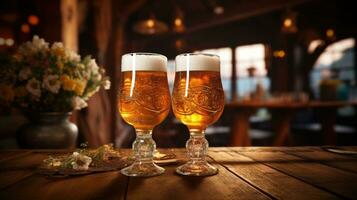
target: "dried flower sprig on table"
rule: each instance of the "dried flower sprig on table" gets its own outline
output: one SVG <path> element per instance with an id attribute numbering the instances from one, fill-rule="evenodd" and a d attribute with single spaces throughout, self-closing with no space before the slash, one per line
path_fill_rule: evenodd
<path id="1" fill-rule="evenodd" d="M 83 170 L 87 170 L 92 167 L 99 167 L 106 166 L 114 159 L 123 159 L 120 153 L 114 149 L 112 144 L 107 144 L 93 150 L 85 148 L 87 147 L 78 149 L 71 154 L 67 155 L 54 157 L 55 156 L 50 156 L 44 160 L 44 166 L 41 168 L 54 169 L 62 169 L 79 170 L 79 171 Z M 82 147 L 87 145 L 81 145 Z"/>

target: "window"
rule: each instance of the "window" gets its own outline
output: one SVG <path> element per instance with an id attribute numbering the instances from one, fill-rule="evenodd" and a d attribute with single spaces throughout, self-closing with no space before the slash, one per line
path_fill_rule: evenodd
<path id="1" fill-rule="evenodd" d="M 237 80 L 238 96 L 242 97 L 250 93 L 250 91 L 255 89 L 255 85 L 259 82 L 262 84 L 264 89 L 268 90 L 270 86 L 270 80 L 266 77 L 267 73 L 265 65 L 265 48 L 263 44 L 255 44 L 253 45 L 240 46 L 234 49 L 235 53 L 237 70 Z M 195 52 L 202 53 L 206 53 L 215 54 L 220 56 L 221 62 L 221 75 L 223 88 L 226 96 L 226 100 L 229 101 L 232 99 L 231 94 L 232 61 L 233 53 L 231 48 L 226 47 L 224 48 L 212 49 L 208 49 Z M 251 79 L 248 75 L 248 68 L 252 67 L 253 65 L 256 70 L 255 78 Z"/>
<path id="2" fill-rule="evenodd" d="M 334 78 L 341 80 L 348 85 L 352 85 L 355 81 L 354 62 L 354 51 L 355 41 L 352 37 L 348 39 L 345 39 L 334 43 L 328 46 L 325 50 L 319 57 L 313 67 L 313 69 L 310 75 L 311 87 L 316 97 L 320 97 L 318 92 L 320 81 L 325 78 L 331 78 L 331 76 L 335 76 Z M 310 45 L 314 45 L 315 41 L 313 41 Z"/>
<path id="3" fill-rule="evenodd" d="M 266 76 L 267 74 L 265 59 L 265 48 L 263 44 L 254 44 L 252 45 L 240 46 L 236 47 L 235 51 L 237 71 L 238 82 L 237 80 L 238 96 L 241 98 L 245 96 L 249 95 L 250 92 L 255 90 L 256 84 L 260 83 L 263 87 L 265 91 L 268 91 L 270 87 L 270 79 Z M 252 67 L 256 68 L 255 69 L 255 77 L 249 77 L 248 69 Z"/>

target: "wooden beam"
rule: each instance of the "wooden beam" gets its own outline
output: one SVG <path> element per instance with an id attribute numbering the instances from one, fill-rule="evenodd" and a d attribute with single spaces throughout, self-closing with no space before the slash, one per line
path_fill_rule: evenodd
<path id="1" fill-rule="evenodd" d="M 239 6 L 235 6 L 231 8 L 226 8 L 226 13 L 222 17 L 218 16 L 214 16 L 203 18 L 192 23 L 191 27 L 188 27 L 186 33 L 190 33 L 207 28 L 224 24 L 231 22 L 242 20 L 247 18 L 260 15 L 278 10 L 279 10 L 305 3 L 312 0 L 292 0 L 288 1 L 284 0 L 262 0 L 260 1 L 248 1 L 244 3 L 239 4 Z"/>

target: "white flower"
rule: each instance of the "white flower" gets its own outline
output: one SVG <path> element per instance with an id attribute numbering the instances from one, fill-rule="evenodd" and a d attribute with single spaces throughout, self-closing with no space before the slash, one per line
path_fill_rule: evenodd
<path id="1" fill-rule="evenodd" d="M 41 50 L 48 49 L 49 43 L 45 42 L 46 41 L 42 38 L 40 38 L 36 35 L 33 37 L 32 44 L 35 50 L 39 51 Z"/>
<path id="2" fill-rule="evenodd" d="M 95 74 L 93 78 L 94 78 L 94 81 L 100 81 L 102 79 L 102 75 L 100 73 L 96 73 L 98 74 Z"/>
<path id="3" fill-rule="evenodd" d="M 76 66 L 80 69 L 84 69 L 86 67 L 81 63 Z"/>
<path id="4" fill-rule="evenodd" d="M 51 162 L 49 164 L 50 167 L 57 167 L 61 166 L 62 162 L 61 163 L 60 159 L 55 159 L 51 160 Z"/>
<path id="5" fill-rule="evenodd" d="M 66 56 L 68 61 L 79 62 L 80 62 L 81 57 L 75 52 L 71 50 L 67 49 L 66 50 Z"/>
<path id="6" fill-rule="evenodd" d="M 51 49 L 54 50 L 59 49 L 63 49 L 64 48 L 63 43 L 60 42 L 56 42 L 52 44 Z"/>
<path id="7" fill-rule="evenodd" d="M 38 98 L 41 96 L 41 92 L 40 83 L 37 79 L 33 78 L 27 82 L 26 87 L 27 91 L 34 96 Z"/>
<path id="8" fill-rule="evenodd" d="M 106 78 L 103 82 L 103 86 L 105 90 L 106 90 L 110 89 L 111 85 L 111 82 L 107 79 Z"/>
<path id="9" fill-rule="evenodd" d="M 98 74 L 99 68 L 96 62 L 95 63 L 95 59 L 91 59 L 89 63 L 88 64 L 88 70 L 94 74 Z"/>
<path id="10" fill-rule="evenodd" d="M 52 92 L 53 93 L 57 94 L 61 86 L 61 82 L 60 81 L 58 75 L 46 75 L 44 78 L 42 85 L 42 87 L 43 87 L 48 90 Z"/>
<path id="11" fill-rule="evenodd" d="M 43 51 L 48 49 L 49 43 L 45 42 L 45 40 L 41 38 L 40 38 L 36 35 L 35 34 L 32 41 L 29 41 L 20 46 L 19 51 L 22 55 L 27 56 L 25 55 L 30 55 L 37 52 Z"/>
<path id="12" fill-rule="evenodd" d="M 31 74 L 31 70 L 29 68 L 26 68 L 22 69 L 19 73 L 19 79 L 22 80 L 27 80 Z"/>
<path id="13" fill-rule="evenodd" d="M 71 163 L 73 168 L 73 169 L 78 170 L 88 170 L 89 166 L 90 165 L 92 161 L 91 157 L 85 156 L 87 155 L 83 155 L 77 152 L 73 152 L 72 157 L 75 160 Z"/>
<path id="14" fill-rule="evenodd" d="M 72 106 L 75 110 L 79 110 L 85 107 L 87 107 L 87 103 L 81 98 L 77 96 L 76 96 L 72 98 Z"/>
<path id="15" fill-rule="evenodd" d="M 89 80 L 90 78 L 90 74 L 91 76 L 90 72 L 86 71 L 83 72 L 83 77 L 85 80 Z"/>

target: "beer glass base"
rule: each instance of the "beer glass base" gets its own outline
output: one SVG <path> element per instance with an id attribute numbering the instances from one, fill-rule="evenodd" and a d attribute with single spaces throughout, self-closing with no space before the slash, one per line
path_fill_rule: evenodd
<path id="1" fill-rule="evenodd" d="M 214 175 L 218 173 L 218 169 L 214 167 L 205 161 L 203 163 L 202 161 L 200 162 L 189 161 L 187 163 L 176 168 L 176 173 L 187 176 L 209 176 Z"/>
<path id="2" fill-rule="evenodd" d="M 165 169 L 156 165 L 155 163 L 151 162 L 146 163 L 140 162 L 136 162 L 131 165 L 127 167 L 122 169 L 121 172 L 124 175 L 134 177 L 145 177 L 156 176 L 160 175 L 164 173 Z"/>

